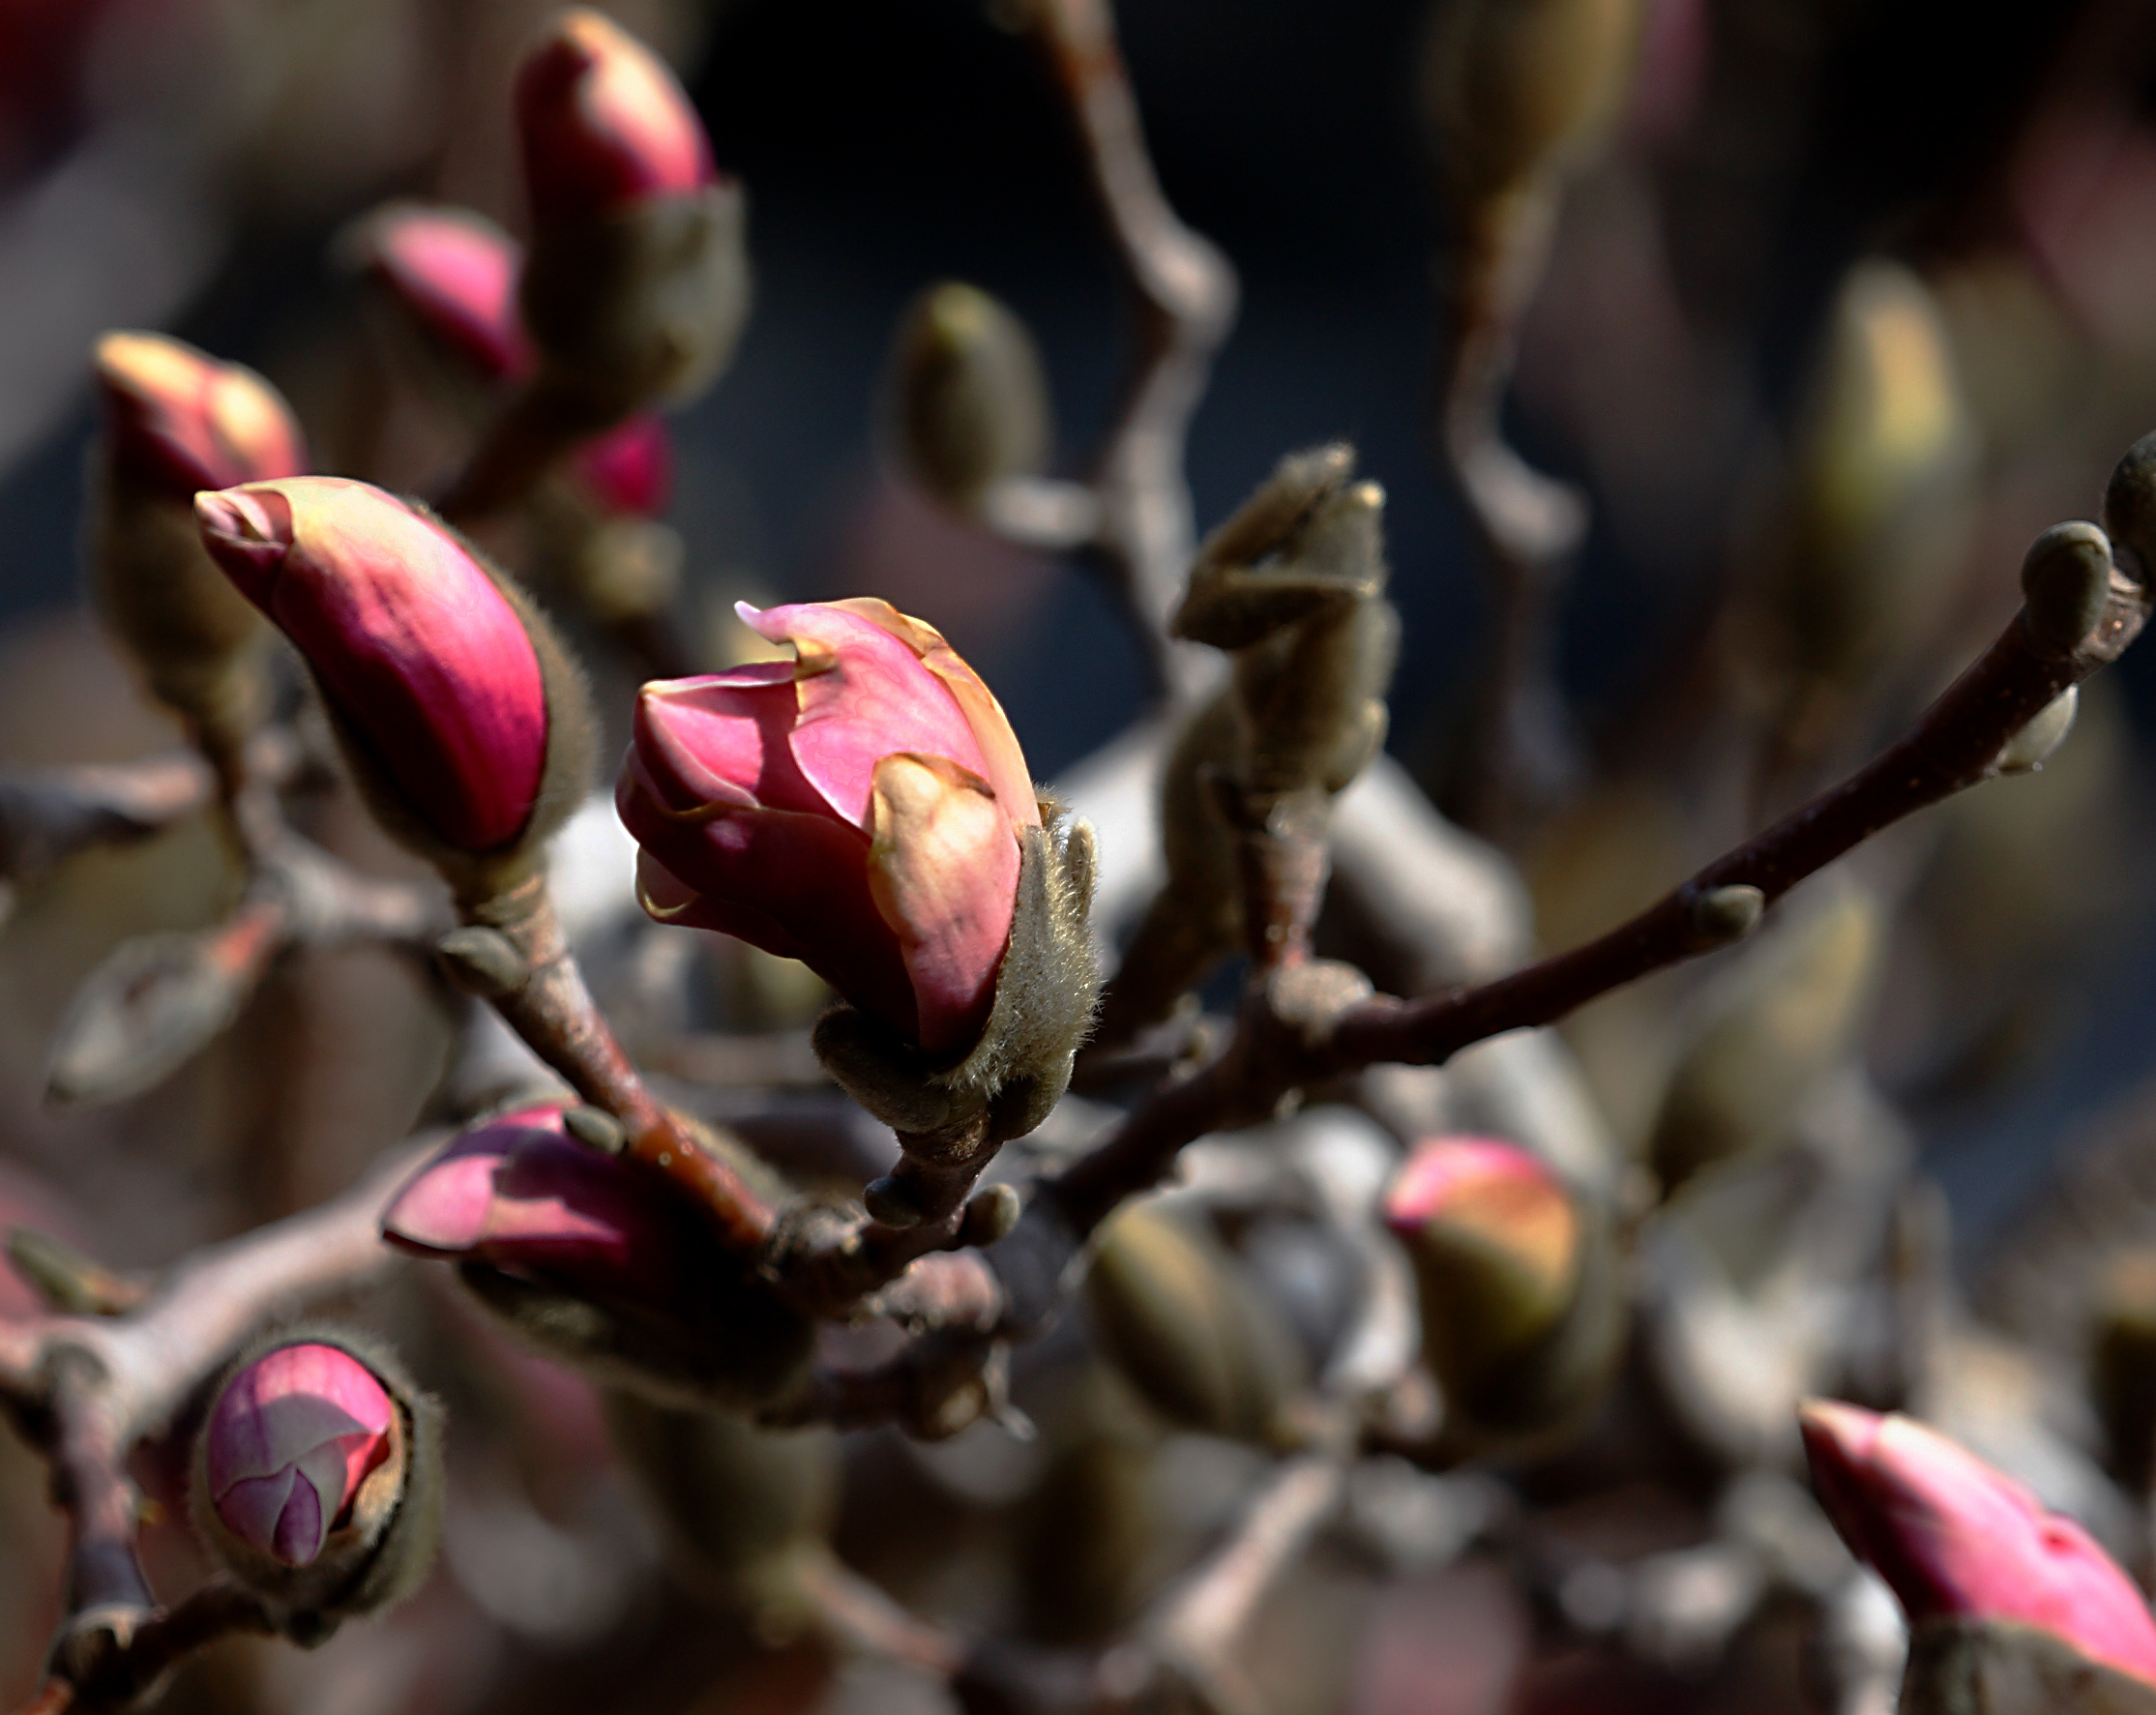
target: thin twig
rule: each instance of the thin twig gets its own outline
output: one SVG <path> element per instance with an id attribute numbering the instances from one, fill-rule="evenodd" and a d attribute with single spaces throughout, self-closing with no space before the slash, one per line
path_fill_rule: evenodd
<path id="1" fill-rule="evenodd" d="M 1072 114 L 1137 314 L 1133 369 L 1121 411 L 1098 456 L 1090 485 L 1094 499 L 1091 546 L 1138 639 L 1158 690 L 1187 693 L 1201 658 L 1179 664 L 1167 629 L 1195 550 L 1193 508 L 1183 465 L 1189 427 L 1207 384 L 1215 355 L 1233 325 L 1239 293 L 1233 268 L 1215 246 L 1184 225 L 1167 200 L 1150 159 L 1108 0 L 1035 0 L 1031 20 Z M 1045 510 L 1043 541 L 1064 547 L 1084 509 L 1066 504 Z M 1011 534 L 1026 520 L 1015 511 L 992 520 Z"/>

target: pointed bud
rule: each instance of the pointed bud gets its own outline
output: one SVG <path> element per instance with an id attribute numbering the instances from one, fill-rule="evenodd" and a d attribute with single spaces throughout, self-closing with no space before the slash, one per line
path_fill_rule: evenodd
<path id="1" fill-rule="evenodd" d="M 1846 1543 L 1889 1583 L 1914 1625 L 1930 1620 L 1978 1619 L 2009 1622 L 2053 1634 L 2089 1659 L 2156 1685 L 2156 1623 L 2137 1586 L 2077 1523 L 2046 1510 L 2027 1491 L 1932 1429 L 1899 1414 L 1882 1415 L 1840 1403 L 1813 1401 L 1800 1410 L 1800 1425 L 1818 1498 Z"/>
<path id="2" fill-rule="evenodd" d="M 1037 351 L 1025 325 L 996 299 L 968 285 L 951 281 L 923 292 L 905 311 L 894 344 L 889 378 L 894 447 L 909 475 L 931 496 L 955 508 L 971 508 L 997 480 L 1038 473 L 1045 465 L 1050 434 L 1046 382 Z"/>
<path id="3" fill-rule="evenodd" d="M 112 333 L 97 346 L 97 369 L 104 408 L 89 514 L 90 582 L 100 615 L 141 669 L 151 695 L 182 716 L 212 757 L 234 755 L 261 711 L 260 621 L 205 556 L 188 509 L 196 490 L 294 475 L 306 467 L 300 431 L 280 395 L 251 370 L 217 361 L 177 340 L 147 333 Z"/>
<path id="4" fill-rule="evenodd" d="M 536 609 L 460 540 L 425 514 L 365 483 L 308 477 L 200 495 L 195 506 L 204 543 L 234 584 L 285 633 L 308 662 L 334 716 L 348 757 L 385 826 L 458 879 L 485 858 L 513 868 L 576 803 L 590 742 L 580 682 Z"/>
<path id="5" fill-rule="evenodd" d="M 1267 1440 L 1281 1430 L 1281 1413 L 1304 1379 L 1304 1356 L 1282 1314 L 1258 1291 L 1234 1255 L 1208 1231 L 1157 1206 L 1127 1205 L 1106 1227 L 1085 1283 L 1085 1300 L 1105 1352 L 1151 1407 L 1171 1424 L 1203 1433 L 1255 1440 Z"/>
<path id="6" fill-rule="evenodd" d="M 772 1297 L 742 1258 L 715 1242 L 704 1218 L 666 1176 L 625 1155 L 605 1153 L 575 1136 L 563 1106 L 546 1105 L 510 1112 L 466 1131 L 415 1172 L 390 1200 L 381 1224 L 385 1241 L 409 1254 L 456 1263 L 463 1283 L 482 1303 L 541 1349 L 607 1380 L 669 1402 L 748 1405 L 766 1401 L 793 1380 L 810 1356 L 813 1328 Z M 776 1203 L 786 1192 L 761 1164 L 707 1133 L 698 1139 Z M 595 1130 L 579 1116 L 576 1132 Z"/>
<path id="7" fill-rule="evenodd" d="M 717 178 L 703 127 L 673 74 L 650 49 L 597 12 L 579 8 L 563 13 L 521 62 L 516 80 L 515 106 L 533 215 L 539 222 L 601 213 L 638 201 L 694 192 Z"/>
<path id="8" fill-rule="evenodd" d="M 306 454 L 299 429 L 281 397 L 252 370 L 216 360 L 183 342 L 155 333 L 115 332 L 101 338 L 95 355 L 105 412 L 105 438 L 113 467 L 176 499 L 188 499 L 197 490 L 298 475 L 306 469 Z"/>
<path id="9" fill-rule="evenodd" d="M 2021 576 L 2025 605 L 2025 624 L 2039 642 L 2060 654 L 2076 648 L 2097 625 L 2109 598 L 2112 568 L 2111 541 L 2091 523 L 2077 520 L 2053 526 L 2037 537 L 2024 558 Z"/>
<path id="10" fill-rule="evenodd" d="M 1471 1436 L 1539 1431 L 1579 1411 L 1599 1393 L 1622 1320 L 1611 1312 L 1616 1293 L 1607 1274 L 1606 1236 L 1544 1162 L 1511 1143 L 1481 1138 L 1444 1137 L 1419 1143 L 1383 1198 L 1383 1220 L 1407 1252 L 1419 1285 L 1424 1355 L 1446 1396 L 1449 1422 Z"/>
<path id="11" fill-rule="evenodd" d="M 517 76 L 517 112 L 534 221 L 531 251 L 519 294 L 524 323 L 545 360 L 534 407 L 597 431 L 637 408 L 700 393 L 729 359 L 749 308 L 741 188 L 716 173 L 700 123 L 671 74 L 648 49 L 595 12 L 566 12 L 528 55 Z"/>
<path id="12" fill-rule="evenodd" d="M 519 379 L 530 372 L 536 361 L 518 312 L 517 295 L 523 263 L 522 248 L 492 222 L 470 210 L 398 203 L 377 211 L 357 229 L 355 244 L 361 262 L 419 330 L 478 378 L 490 382 Z"/>
<path id="13" fill-rule="evenodd" d="M 214 1397 L 197 1442 L 192 1493 L 194 1520 L 206 1542 L 235 1578 L 283 1612 L 284 1628 L 296 1637 L 319 1638 L 337 1619 L 399 1600 L 416 1588 L 432 1558 L 440 1499 L 439 1408 L 416 1389 L 394 1357 L 364 1337 L 329 1328 L 274 1335 L 243 1356 Z"/>

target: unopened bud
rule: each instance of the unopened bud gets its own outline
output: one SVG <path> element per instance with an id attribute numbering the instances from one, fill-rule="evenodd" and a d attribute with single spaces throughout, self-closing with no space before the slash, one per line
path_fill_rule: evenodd
<path id="1" fill-rule="evenodd" d="M 924 292 L 905 311 L 894 344 L 889 380 L 894 446 L 908 474 L 934 498 L 960 509 L 973 507 L 988 488 L 1005 478 L 1039 473 L 1046 460 L 1050 435 L 1047 387 L 1038 353 L 1023 323 L 996 299 L 969 285 L 949 281 Z"/>
<path id="2" fill-rule="evenodd" d="M 1593 1402 L 1613 1359 L 1621 1323 L 1606 1267 L 1604 1235 L 1548 1166 L 1514 1144 L 1494 1139 L 1448 1136 L 1420 1143 L 1384 1197 L 1384 1221 L 1408 1253 L 1419 1285 L 1424 1354 L 1444 1394 L 1452 1430 L 1467 1440 L 1540 1433 L 1573 1417 Z"/>
<path id="3" fill-rule="evenodd" d="M 234 1578 L 272 1604 L 284 1630 L 304 1641 L 317 1641 L 341 1618 L 400 1600 L 414 1591 L 429 1568 L 438 1535 L 442 1481 L 438 1405 L 418 1390 L 394 1356 L 364 1336 L 340 1330 L 305 1329 L 276 1335 L 245 1355 L 215 1395 L 197 1444 L 192 1493 L 194 1520 L 204 1541 Z"/>
<path id="4" fill-rule="evenodd" d="M 681 1410 L 611 1389 L 604 1396 L 607 1425 L 624 1464 L 651 1503 L 676 1564 L 694 1585 L 717 1601 L 749 1610 L 764 1631 L 786 1631 L 806 1618 L 799 1573 L 828 1552 L 827 1539 L 836 1517 L 840 1475 L 839 1441 L 827 1429 L 764 1430 L 735 1412 Z"/>
<path id="5" fill-rule="evenodd" d="M 407 1253 L 457 1263 L 463 1283 L 483 1304 L 541 1349 L 606 1380 L 672 1405 L 747 1406 L 763 1403 L 791 1383 L 809 1360 L 813 1329 L 754 1278 L 749 1260 L 714 1243 L 706 1219 L 670 1179 L 640 1162 L 579 1139 L 575 1132 L 594 1130 L 590 1110 L 546 1104 L 508 1113 L 468 1130 L 414 1173 L 390 1201 L 381 1223 L 385 1240 Z M 785 1195 L 769 1170 L 711 1133 L 695 1144 L 720 1154 L 771 1202 Z"/>
<path id="6" fill-rule="evenodd" d="M 430 516 L 361 482 L 307 477 L 199 495 L 195 507 L 205 545 L 231 579 L 295 643 L 321 688 L 350 767 L 385 828 L 431 861 L 462 891 L 483 893 L 521 874 L 535 849 L 581 801 L 593 738 L 584 684 L 545 619 L 522 593 Z"/>
<path id="7" fill-rule="evenodd" d="M 1697 945 L 1705 948 L 1724 946 L 1745 938 L 1757 926 L 1765 907 L 1764 893 L 1758 888 L 1745 883 L 1715 887 L 1694 897 L 1688 909 L 1688 925 Z"/>
<path id="8" fill-rule="evenodd" d="M 2012 776 L 2038 771 L 2070 733 L 2078 713 L 2079 686 L 2070 686 L 2028 722 L 2001 751 L 1996 765 L 1999 774 Z"/>
<path id="9" fill-rule="evenodd" d="M 1423 62 L 1423 104 L 1436 148 L 1438 171 L 1456 202 L 1472 203 L 1495 196 L 1558 166 L 1610 120 L 1624 94 L 1639 37 L 1640 8 L 1637 0 L 1460 0 L 1441 9 Z"/>
<path id="10" fill-rule="evenodd" d="M 2102 524 L 2115 550 L 2123 548 L 2133 557 L 2131 566 L 2120 556 L 2121 569 L 2145 589 L 2149 586 L 2152 567 L 2156 567 L 2156 431 L 2140 438 L 2117 462 L 2109 478 L 2102 507 Z"/>
<path id="11" fill-rule="evenodd" d="M 1915 1626 L 1929 1620 L 1998 1621 L 2046 1632 L 2092 1661 L 2156 1687 L 2156 1622 L 2136 1584 L 2075 1521 L 2047 1511 L 2028 1491 L 1927 1426 L 1900 1414 L 1880 1414 L 1840 1403 L 1814 1400 L 1800 1408 L 1800 1427 L 1820 1504 L 1852 1551 L 1881 1575 Z"/>
<path id="12" fill-rule="evenodd" d="M 349 240 L 356 263 L 383 287 L 407 319 L 435 348 L 477 379 L 491 383 L 518 379 L 529 372 L 536 360 L 517 312 L 517 292 L 523 262 L 521 247 L 491 222 L 471 210 L 396 203 L 369 215 Z"/>
<path id="13" fill-rule="evenodd" d="M 1881 940 L 1877 903 L 1871 896 L 1853 888 L 1756 942 L 1701 997 L 1688 1042 L 1681 1049 L 1650 1138 L 1650 1161 L 1669 1189 L 1716 1163 L 1780 1142 L 1794 1128 L 1802 1096 L 1844 1055 L 1873 994 Z"/>
<path id="14" fill-rule="evenodd" d="M 261 711 L 260 621 L 202 551 L 190 509 L 196 490 L 296 475 L 307 467 L 300 431 L 281 397 L 253 370 L 220 362 L 178 340 L 148 333 L 112 333 L 97 344 L 97 370 L 104 409 L 90 507 L 89 550 L 92 591 L 100 615 L 140 668 L 151 695 L 183 717 L 213 754 L 234 754 Z"/>
<path id="15" fill-rule="evenodd" d="M 693 193 L 717 177 L 703 127 L 671 71 L 644 44 L 598 12 L 578 7 L 563 13 L 522 61 L 517 74 L 515 103 L 528 190 L 536 222 L 583 217 L 649 199 Z"/>
<path id="16" fill-rule="evenodd" d="M 1232 1253 L 1214 1236 L 1177 1216 L 1143 1204 L 1125 1207 L 1107 1227 L 1086 1281 L 1085 1298 L 1106 1353 L 1145 1401 L 1170 1424 L 1203 1433 L 1262 1441 L 1278 1434 L 1281 1412 L 1303 1379 L 1303 1354 L 1282 1315 L 1259 1293 Z"/>
<path id="17" fill-rule="evenodd" d="M 1910 1629 L 1906 1668 L 1896 1707 L 1897 1715 L 2156 1715 L 2156 1685 L 2095 1661 L 2049 1632 L 2001 1620 L 1938 1618 L 1921 1622 Z"/>
<path id="18" fill-rule="evenodd" d="M 2025 604 L 2025 623 L 2031 635 L 2045 647 L 2063 654 L 2079 645 L 2099 622 L 2109 596 L 2112 561 L 2110 539 L 2096 525 L 2079 520 L 2052 526 L 2035 539 L 2024 559 L 2021 576 Z"/>

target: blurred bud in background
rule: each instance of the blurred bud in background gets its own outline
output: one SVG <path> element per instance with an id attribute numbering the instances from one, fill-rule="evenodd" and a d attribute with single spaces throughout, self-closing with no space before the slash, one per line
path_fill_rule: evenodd
<path id="1" fill-rule="evenodd" d="M 1024 323 L 993 296 L 966 284 L 947 281 L 922 292 L 904 311 L 894 340 L 884 382 L 890 449 L 907 475 L 933 499 L 960 511 L 971 510 L 994 484 L 1010 477 L 1038 475 L 1046 466 L 1052 431 L 1046 378 L 1038 351 Z"/>

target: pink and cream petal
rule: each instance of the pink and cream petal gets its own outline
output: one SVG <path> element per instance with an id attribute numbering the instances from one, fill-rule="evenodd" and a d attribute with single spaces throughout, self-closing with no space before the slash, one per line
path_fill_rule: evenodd
<path id="1" fill-rule="evenodd" d="M 921 1047 L 931 1054 L 947 1053 L 971 1042 L 986 1020 L 1008 938 L 1019 870 L 1019 850 L 1007 814 L 985 780 L 945 756 L 900 753 L 881 759 L 874 774 L 874 840 L 869 856 L 869 884 L 879 911 L 897 934 L 919 1011 Z"/>

